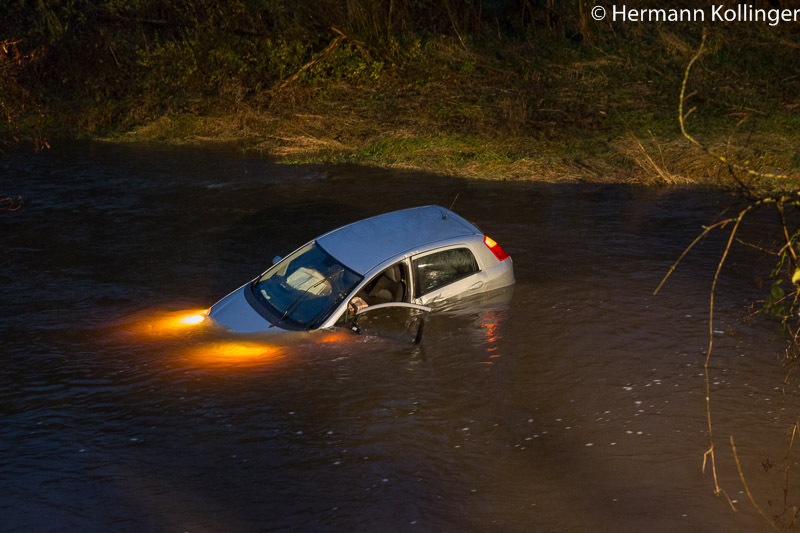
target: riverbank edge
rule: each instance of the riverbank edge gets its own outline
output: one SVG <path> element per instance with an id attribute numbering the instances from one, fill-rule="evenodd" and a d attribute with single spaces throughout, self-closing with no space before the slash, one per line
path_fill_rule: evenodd
<path id="1" fill-rule="evenodd" d="M 479 180 L 499 180 L 553 183 L 616 183 L 661 186 L 702 186 L 725 187 L 729 185 L 724 166 L 680 135 L 640 138 L 633 134 L 613 139 L 588 138 L 576 139 L 577 148 L 568 143 L 557 145 L 529 137 L 509 134 L 493 136 L 435 133 L 406 128 L 390 131 L 380 131 L 382 125 L 362 119 L 350 133 L 340 124 L 353 124 L 353 117 L 300 114 L 278 117 L 249 110 L 218 116 L 166 115 L 129 131 L 102 136 L 80 135 L 82 139 L 114 143 L 152 143 L 177 146 L 229 145 L 243 152 L 256 153 L 282 164 L 355 164 L 381 168 L 420 171 Z M 730 135 L 705 138 L 710 146 L 729 152 L 733 143 Z M 792 139 L 775 137 L 769 141 L 777 153 L 791 151 Z M 593 145 L 592 149 L 581 152 L 580 146 Z"/>
<path id="2" fill-rule="evenodd" d="M 19 117 L 11 134 L 25 138 L 68 138 L 101 140 L 114 143 L 149 142 L 177 145 L 229 144 L 283 163 L 352 164 L 423 171 L 475 179 L 549 182 L 578 182 L 726 186 L 732 182 L 728 167 L 683 137 L 678 118 L 678 99 L 685 68 L 697 49 L 680 35 L 659 29 L 647 47 L 622 38 L 591 47 L 545 41 L 509 42 L 500 39 L 472 47 L 448 37 L 429 39 L 391 65 L 367 59 L 359 46 L 340 46 L 341 59 L 326 56 L 311 68 L 272 86 L 252 87 L 234 78 L 219 86 L 183 81 L 172 92 L 163 90 L 170 78 L 148 70 L 137 70 L 138 82 L 118 95 L 92 95 L 71 91 L 42 92 L 36 112 Z M 800 78 L 790 76 L 786 85 L 769 84 L 776 74 L 762 47 L 740 50 L 719 34 L 690 79 L 688 130 L 716 153 L 764 174 L 785 172 L 800 166 L 800 116 L 791 95 L 800 88 Z M 755 35 L 770 47 L 781 42 L 779 36 Z M 353 67 L 373 64 L 374 72 Z"/>

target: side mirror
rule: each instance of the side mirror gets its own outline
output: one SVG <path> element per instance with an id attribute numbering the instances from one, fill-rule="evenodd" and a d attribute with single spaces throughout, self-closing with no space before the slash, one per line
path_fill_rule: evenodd
<path id="1" fill-rule="evenodd" d="M 273 257 L 272 262 L 273 265 L 277 264 L 282 258 L 283 257 L 277 255 Z"/>

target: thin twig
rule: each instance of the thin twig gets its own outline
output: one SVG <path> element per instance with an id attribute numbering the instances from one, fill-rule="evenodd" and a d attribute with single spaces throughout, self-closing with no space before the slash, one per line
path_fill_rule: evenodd
<path id="1" fill-rule="evenodd" d="M 771 255 L 778 256 L 781 255 L 777 252 L 771 251 L 759 246 L 752 243 L 747 242 L 737 237 L 736 240 L 738 243 L 746 246 L 751 247 L 762 252 Z"/>
<path id="2" fill-rule="evenodd" d="M 469 51 L 463 40 L 455 22 L 452 14 L 450 4 L 446 1 L 445 3 L 447 12 L 453 28 L 461 44 L 465 51 L 469 52 Z"/>
<path id="3" fill-rule="evenodd" d="M 667 170 L 662 168 L 658 166 L 650 156 L 639 139 L 634 135 L 633 138 L 638 145 L 647 160 L 656 172 L 661 178 L 665 182 L 671 184 L 675 182 L 674 178 L 672 176 Z M 644 165 L 641 166 L 645 167 Z"/>
<path id="4" fill-rule="evenodd" d="M 742 219 L 756 204 L 752 204 L 740 212 L 731 231 L 727 244 L 718 264 L 711 287 L 709 305 L 709 340 L 704 367 L 706 395 L 706 408 L 708 435 L 710 447 L 705 455 L 710 455 L 712 470 L 714 475 L 715 491 L 715 495 L 722 491 L 719 486 L 716 475 L 712 426 L 710 403 L 710 387 L 709 364 L 713 346 L 713 322 L 715 290 L 719 275 Z"/>
<path id="5" fill-rule="evenodd" d="M 778 529 L 774 522 L 769 518 L 755 501 L 745 480 L 743 472 L 741 468 L 735 445 L 733 435 L 730 436 L 730 441 L 734 457 L 739 475 L 747 495 L 751 502 L 760 514 L 773 530 L 778 531 Z"/>
<path id="6" fill-rule="evenodd" d="M 705 226 L 703 232 L 695 238 L 690 245 L 686 247 L 680 257 L 676 260 L 662 279 L 658 286 L 653 293 L 656 296 L 668 278 L 676 269 L 678 265 L 691 249 L 704 237 L 713 229 L 717 227 L 723 227 L 736 218 L 730 218 L 718 222 L 709 226 Z"/>
<path id="7" fill-rule="evenodd" d="M 797 268 L 798 264 L 798 259 L 793 246 L 793 240 L 790 238 L 784 213 L 783 203 L 787 198 L 782 198 L 775 203 L 780 217 L 781 227 L 782 228 L 787 248 L 790 254 L 793 268 Z"/>
<path id="8" fill-rule="evenodd" d="M 792 450 L 793 442 L 795 438 L 798 428 L 798 422 L 800 422 L 800 419 L 796 419 L 796 420 L 792 427 L 792 432 L 787 452 L 784 458 L 784 483 L 783 487 L 784 497 L 784 511 L 787 507 L 788 489 L 789 461 L 790 455 Z"/>
<path id="9" fill-rule="evenodd" d="M 20 209 L 23 204 L 23 197 L 18 195 L 16 199 L 9 197 L 0 197 L 0 211 L 15 211 Z"/>
<path id="10" fill-rule="evenodd" d="M 318 55 L 313 59 L 304 65 L 293 75 L 282 82 L 277 88 L 278 90 L 282 89 L 294 81 L 298 79 L 301 74 L 329 55 L 335 49 L 341 44 L 341 42 L 347 38 L 347 36 L 335 27 L 331 27 L 332 30 L 338 34 L 325 50 Z"/>
<path id="11" fill-rule="evenodd" d="M 690 61 L 685 70 L 684 76 L 681 87 L 679 105 L 679 120 L 680 126 L 683 136 L 706 153 L 728 167 L 733 178 L 742 189 L 752 198 L 756 198 L 755 192 L 736 176 L 733 170 L 740 170 L 752 176 L 757 177 L 773 179 L 787 179 L 790 175 L 758 172 L 745 165 L 735 163 L 723 156 L 717 154 L 688 133 L 685 126 L 685 119 L 694 111 L 694 107 L 684 115 L 683 111 L 684 103 L 687 98 L 685 94 L 686 87 L 691 69 L 693 65 L 700 57 L 704 49 L 706 34 L 704 30 L 702 37 L 701 43 L 697 51 Z"/>
<path id="12" fill-rule="evenodd" d="M 725 491 L 718 486 L 715 466 L 714 453 L 714 447 L 712 443 L 709 449 L 704 453 L 703 460 L 703 464 L 701 470 L 704 474 L 708 457 L 711 457 L 712 471 L 713 476 L 715 483 L 716 488 L 715 495 L 722 493 L 725 497 L 733 512 L 737 512 L 736 508 L 726 491 Z"/>
<path id="13" fill-rule="evenodd" d="M 714 299 L 716 286 L 721 269 L 726 259 L 736 234 L 738 228 L 744 216 L 759 203 L 755 203 L 748 206 L 743 210 L 739 214 L 735 219 L 735 223 L 732 229 L 725 249 L 720 259 L 713 279 L 710 296 L 709 319 L 709 344 L 706 356 L 706 369 L 711 355 L 713 343 L 713 319 Z"/>

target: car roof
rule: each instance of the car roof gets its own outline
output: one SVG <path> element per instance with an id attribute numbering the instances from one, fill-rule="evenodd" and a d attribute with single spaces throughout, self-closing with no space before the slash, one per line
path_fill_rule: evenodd
<path id="1" fill-rule="evenodd" d="M 461 236 L 473 235 L 480 233 L 477 227 L 450 210 L 436 205 L 430 205 L 405 209 L 367 218 L 333 230 L 317 238 L 316 242 L 326 251 L 349 268 L 362 275 L 379 264 L 399 254 L 433 243 Z"/>

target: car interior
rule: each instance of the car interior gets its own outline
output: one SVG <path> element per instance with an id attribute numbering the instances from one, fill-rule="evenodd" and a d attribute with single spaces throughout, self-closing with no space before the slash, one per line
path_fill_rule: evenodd
<path id="1" fill-rule="evenodd" d="M 366 301 L 367 305 L 373 305 L 390 302 L 406 302 L 408 294 L 407 269 L 405 264 L 401 262 L 387 268 L 361 289 L 357 295 Z"/>

